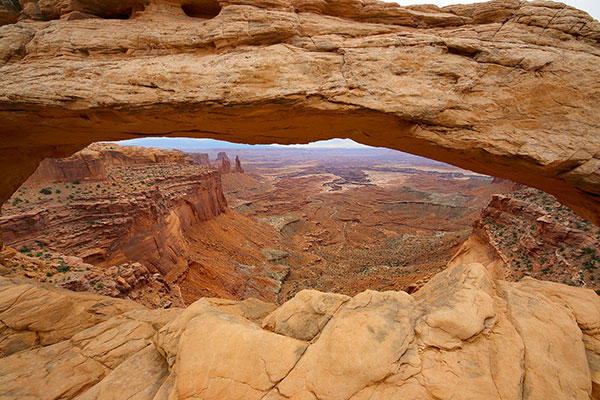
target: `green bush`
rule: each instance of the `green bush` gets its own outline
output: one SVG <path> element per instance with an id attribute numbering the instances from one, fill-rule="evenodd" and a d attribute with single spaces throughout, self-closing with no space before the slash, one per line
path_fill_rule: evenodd
<path id="1" fill-rule="evenodd" d="M 52 194 L 52 190 L 48 188 L 44 188 L 39 191 L 42 194 L 48 195 Z"/>
<path id="2" fill-rule="evenodd" d="M 584 253 L 585 254 L 595 254 L 596 250 L 594 248 L 590 247 L 583 247 L 582 250 Z"/>
<path id="3" fill-rule="evenodd" d="M 22 9 L 20 4 L 19 0 L 0 0 L 0 5 L 1 5 L 7 8 L 20 11 Z"/>
<path id="4" fill-rule="evenodd" d="M 30 248 L 26 246 L 22 246 L 20 250 L 19 248 L 19 252 L 24 253 L 28 253 L 32 250 Z"/>
<path id="5" fill-rule="evenodd" d="M 68 272 L 69 271 L 71 267 L 70 266 L 65 264 L 63 260 L 59 261 L 59 267 L 57 267 L 57 271 L 64 273 Z"/>

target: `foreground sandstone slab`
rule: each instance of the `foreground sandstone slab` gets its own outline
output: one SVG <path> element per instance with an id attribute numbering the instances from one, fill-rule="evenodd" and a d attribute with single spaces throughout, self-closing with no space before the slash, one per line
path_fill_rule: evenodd
<path id="1" fill-rule="evenodd" d="M 406 7 L 377 1 L 255 0 L 152 0 L 104 1 L 22 0 L 21 17 L 4 1 L 0 7 L 0 121 L 0 204 L 31 174 L 42 158 L 64 156 L 94 141 L 126 139 L 140 135 L 208 137 L 248 143 L 296 143 L 344 136 L 371 145 L 395 148 L 544 189 L 598 225 L 600 210 L 600 95 L 600 24 L 586 13 L 560 3 L 505 0 L 440 8 L 431 5 Z"/>
<path id="2" fill-rule="evenodd" d="M 203 298 L 184 309 L 150 310 L 128 301 L 35 286 L 1 277 L 0 282 L 0 318 L 5 329 L 0 330 L 0 343 L 7 344 L 0 362 L 0 398 L 39 399 L 136 399 L 140 400 L 211 399 L 309 399 L 313 400 L 404 399 L 428 400 L 447 399 L 591 399 L 600 396 L 600 298 L 593 291 L 529 279 L 516 283 L 493 280 L 482 264 L 454 265 L 438 275 L 412 296 L 402 292 L 366 291 L 352 298 L 306 290 L 279 308 L 257 300 L 235 301 Z M 44 313 L 35 313 L 40 306 Z"/>

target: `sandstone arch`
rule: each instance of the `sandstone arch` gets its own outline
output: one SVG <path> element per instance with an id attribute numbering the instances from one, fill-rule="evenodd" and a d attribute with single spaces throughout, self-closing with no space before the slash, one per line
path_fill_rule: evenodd
<path id="1" fill-rule="evenodd" d="M 558 3 L 505 0 L 440 8 L 429 6 L 406 7 L 369 0 L 220 0 L 218 10 L 208 1 L 156 0 L 100 1 L 26 0 L 18 23 L 13 10 L 0 10 L 0 72 L 0 202 L 8 198 L 45 156 L 65 156 L 95 141 L 123 139 L 143 135 L 206 137 L 249 143 L 295 143 L 335 137 L 351 138 L 366 144 L 394 148 L 534 186 L 551 193 L 585 217 L 600 225 L 600 23 L 581 11 Z M 183 6 L 209 10 L 198 19 L 183 12 Z M 133 10 L 129 19 L 114 19 L 123 9 Z"/>

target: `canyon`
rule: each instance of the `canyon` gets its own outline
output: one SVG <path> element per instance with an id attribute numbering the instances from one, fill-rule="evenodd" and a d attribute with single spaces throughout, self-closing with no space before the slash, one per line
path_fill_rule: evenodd
<path id="1" fill-rule="evenodd" d="M 600 235 L 595 227 L 541 191 L 421 158 L 386 150 L 240 150 L 233 170 L 225 152 L 195 153 L 102 143 L 93 145 L 65 159 L 46 160 L 5 205 L 0 225 L 8 245 L 0 254 L 0 395 L 9 398 L 263 399 L 484 398 L 597 398 L 600 381 L 600 300 L 594 291 Z M 171 245 L 142 246 L 148 236 L 181 241 L 177 249 Z M 240 261 L 261 257 L 265 269 L 253 267 Z M 171 248 L 173 259 L 159 259 L 163 248 Z M 165 210 L 148 218 L 148 206 Z M 105 208 L 127 200 L 128 208 Z M 80 225 L 94 214 L 96 224 Z M 180 224 L 162 223 L 174 215 Z M 41 374 L 38 366 L 52 362 Z M 110 221 L 116 215 L 131 219 Z"/>
<path id="2" fill-rule="evenodd" d="M 247 173 L 260 182 L 242 187 L 229 187 L 224 179 L 225 194 L 231 207 L 236 211 L 272 225 L 279 233 L 280 248 L 286 252 L 280 261 L 290 266 L 289 276 L 284 279 L 280 301 L 289 300 L 301 289 L 314 289 L 353 296 L 367 289 L 386 290 L 414 290 L 416 282 L 424 283 L 433 275 L 443 269 L 459 247 L 471 234 L 471 225 L 494 193 L 509 192 L 513 184 L 422 158 L 382 149 L 358 150 L 289 150 L 240 150 Z"/>
<path id="3" fill-rule="evenodd" d="M 66 159 L 47 159 L 4 205 L 4 214 L 0 219 L 0 229 L 7 245 L 12 247 L 12 264 L 18 274 L 64 287 L 130 298 L 150 306 L 186 305 L 204 295 L 240 300 L 250 297 L 281 303 L 305 288 L 354 295 L 366 289 L 414 290 L 415 282 L 423 283 L 444 268 L 460 244 L 471 234 L 471 224 L 494 193 L 508 192 L 512 184 L 418 157 L 385 150 L 342 151 L 247 150 L 243 153 L 249 173 L 244 172 L 238 155 L 233 169 L 226 152 L 214 151 L 212 164 L 208 154 L 97 143 Z M 134 276 L 139 278 L 125 285 L 123 279 Z M 136 286 L 137 294 L 129 289 Z"/>
<path id="4" fill-rule="evenodd" d="M 133 297 L 149 306 L 180 305 L 192 302 L 202 295 L 232 298 L 242 298 L 251 295 L 271 301 L 276 300 L 281 277 L 286 271 L 280 266 L 270 264 L 263 252 L 275 246 L 275 232 L 268 226 L 262 226 L 229 208 L 222 189 L 221 177 L 228 176 L 230 181 L 236 181 L 240 172 L 218 170 L 203 162 L 207 156 L 180 152 L 110 144 L 95 144 L 68 158 L 45 160 L 36 171 L 4 206 L 0 226 L 5 241 L 22 254 L 14 263 L 33 278 L 83 290 L 95 290 L 99 293 Z M 131 276 L 133 263 L 137 263 L 148 286 L 137 280 L 124 284 L 122 275 Z M 240 270 L 240 264 L 249 266 L 247 271 Z M 137 293 L 130 293 L 130 286 L 136 286 Z M 124 288 L 126 293 L 115 289 Z"/>
<path id="5" fill-rule="evenodd" d="M 600 23 L 581 10 L 556 2 L 507 0 L 441 7 L 429 5 L 405 6 L 371 0 L 131 0 L 121 1 L 0 0 L 0 199 L 4 234 L 0 242 L 0 397 L 11 399 L 418 399 L 600 399 L 600 298 L 597 294 L 600 212 L 600 85 Z M 271 174 L 244 154 L 233 163 L 224 154 L 215 165 L 208 156 L 163 151 L 164 156 L 110 155 L 99 155 L 112 144 L 89 144 L 142 136 L 180 136 L 218 139 L 241 143 L 303 143 L 332 138 L 351 138 L 361 143 L 405 151 L 476 172 L 420 164 L 419 168 L 368 161 L 350 167 L 332 153 L 330 162 L 304 163 Z"/>

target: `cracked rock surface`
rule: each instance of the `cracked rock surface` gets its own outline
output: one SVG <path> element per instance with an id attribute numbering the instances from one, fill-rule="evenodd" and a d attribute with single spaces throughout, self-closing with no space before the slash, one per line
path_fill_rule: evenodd
<path id="1" fill-rule="evenodd" d="M 597 398 L 600 372 L 600 299 L 593 291 L 529 278 L 516 283 L 493 280 L 481 263 L 451 266 L 411 296 L 403 292 L 365 291 L 352 298 L 313 291 L 300 292 L 296 297 L 275 310 L 272 305 L 250 299 L 241 302 L 203 298 L 184 309 L 148 310 L 134 302 L 37 286 L 5 278 L 0 279 L 0 350 L 0 397 L 31 399 L 221 399 L 355 399 L 584 399 Z"/>

